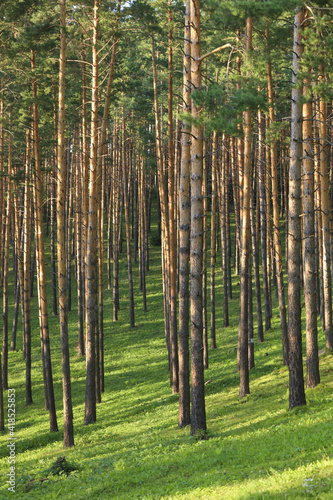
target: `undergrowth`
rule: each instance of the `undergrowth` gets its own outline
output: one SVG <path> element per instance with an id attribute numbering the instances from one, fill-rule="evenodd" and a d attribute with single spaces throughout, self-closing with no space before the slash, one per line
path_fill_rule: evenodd
<path id="1" fill-rule="evenodd" d="M 33 405 L 25 407 L 25 378 L 21 339 L 18 334 L 17 350 L 9 353 L 9 386 L 16 391 L 16 432 L 15 493 L 8 491 L 8 427 L 0 438 L 2 483 L 0 489 L 0 498 L 14 498 L 133 499 L 262 499 L 333 498 L 333 433 L 332 420 L 333 398 L 332 356 L 328 353 L 320 357 L 321 384 L 317 388 L 306 390 L 307 406 L 288 412 L 288 370 L 283 366 L 278 307 L 274 301 L 272 328 L 265 335 L 265 342 L 255 345 L 255 367 L 250 374 L 250 395 L 240 400 L 238 396 L 239 378 L 236 369 L 236 358 L 239 297 L 239 277 L 233 276 L 233 299 L 229 302 L 230 326 L 223 329 L 221 269 L 217 267 L 217 349 L 209 351 L 209 367 L 206 373 L 206 406 L 208 431 L 203 440 L 190 436 L 189 428 L 177 429 L 178 396 L 171 394 L 164 335 L 160 251 L 159 247 L 151 247 L 150 270 L 147 276 L 148 313 L 142 313 L 142 299 L 138 286 L 138 268 L 134 265 L 136 328 L 130 329 L 127 271 L 124 265 L 127 256 L 122 255 L 119 322 L 112 323 L 112 292 L 105 290 L 105 391 L 97 408 L 97 423 L 84 426 L 85 361 L 77 356 L 77 312 L 74 305 L 69 315 L 69 325 L 75 441 L 75 448 L 63 449 L 61 362 L 58 319 L 49 312 L 52 358 L 59 432 L 50 434 L 48 415 L 44 408 L 42 370 L 39 337 L 37 301 L 34 297 L 32 316 L 33 355 L 32 359 Z M 319 329 L 319 347 L 323 350 L 325 343 L 323 333 Z M 5 392 L 5 412 L 7 396 Z"/>

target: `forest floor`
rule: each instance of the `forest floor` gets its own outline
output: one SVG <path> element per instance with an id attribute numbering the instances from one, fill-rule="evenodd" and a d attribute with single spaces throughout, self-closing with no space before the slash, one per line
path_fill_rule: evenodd
<path id="1" fill-rule="evenodd" d="M 15 455 L 15 493 L 9 491 L 10 455 L 8 427 L 0 437 L 1 498 L 91 499 L 243 499 L 291 499 L 302 498 L 333 499 L 333 428 L 332 424 L 333 398 L 332 355 L 323 353 L 320 357 L 321 384 L 317 388 L 306 391 L 307 406 L 288 412 L 288 370 L 283 367 L 278 309 L 274 301 L 272 327 L 262 344 L 255 343 L 255 367 L 250 374 L 250 395 L 240 400 L 238 396 L 239 377 L 236 371 L 236 357 L 238 322 L 238 277 L 234 277 L 234 295 L 229 304 L 230 326 L 223 329 L 221 271 L 218 267 L 217 282 L 217 349 L 209 352 L 209 367 L 205 376 L 210 382 L 206 386 L 207 439 L 191 437 L 189 428 L 178 429 L 178 395 L 171 395 L 164 336 L 162 287 L 159 248 L 152 247 L 147 284 L 148 313 L 142 313 L 142 298 L 138 288 L 138 268 L 134 266 L 136 313 L 136 328 L 130 329 L 129 322 L 128 281 L 124 254 L 121 260 L 121 292 L 119 322 L 112 323 L 112 292 L 105 289 L 105 391 L 97 408 L 97 423 L 84 426 L 85 361 L 77 356 L 77 315 L 73 291 L 73 308 L 69 315 L 75 447 L 63 449 L 61 361 L 58 319 L 50 314 L 51 345 L 59 432 L 50 434 L 48 414 L 44 409 L 42 374 L 36 296 L 33 305 L 33 405 L 25 407 L 25 378 L 20 325 L 18 332 L 17 351 L 9 353 L 9 387 L 15 389 L 16 401 Z M 68 474 L 52 475 L 50 470 L 58 457 L 64 457 L 74 470 Z M 319 348 L 324 349 L 324 334 L 319 329 Z M 5 392 L 5 415 L 7 411 L 7 392 Z"/>

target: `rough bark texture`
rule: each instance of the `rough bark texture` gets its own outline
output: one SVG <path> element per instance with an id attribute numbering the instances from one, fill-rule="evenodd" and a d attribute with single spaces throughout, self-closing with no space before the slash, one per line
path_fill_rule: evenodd
<path id="1" fill-rule="evenodd" d="M 323 260 L 322 265 L 323 285 L 324 307 L 324 319 L 326 342 L 326 348 L 333 350 L 333 345 L 332 309 L 332 285 L 330 261 L 331 247 L 330 232 L 331 204 L 329 188 L 328 153 L 328 145 L 326 141 L 327 135 L 327 104 L 320 98 L 320 174 L 321 196 L 322 235 L 323 245 Z"/>
<path id="2" fill-rule="evenodd" d="M 258 114 L 258 145 L 259 149 L 258 154 L 259 178 L 260 219 L 260 232 L 261 244 L 262 266 L 263 284 L 265 320 L 265 331 L 269 330 L 271 326 L 270 307 L 268 284 L 267 255 L 267 235 L 266 212 L 266 206 L 267 202 L 266 198 L 265 181 L 266 177 L 265 172 L 264 151 L 263 147 L 264 143 L 264 121 L 262 112 L 259 109 Z M 258 342 L 264 342 L 264 333 L 258 337 Z"/>
<path id="3" fill-rule="evenodd" d="M 175 184 L 174 161 L 173 121 L 173 64 L 172 41 L 172 29 L 171 25 L 172 21 L 171 4 L 171 0 L 169 0 L 168 5 L 169 36 L 168 59 L 168 198 L 169 244 L 169 249 L 170 253 L 169 257 L 170 293 L 170 340 L 172 367 L 173 369 L 171 382 L 173 394 L 179 392 L 179 370 L 177 328 L 177 273 L 176 250 L 176 235 L 175 212 Z"/>
<path id="4" fill-rule="evenodd" d="M 251 110 L 247 109 L 244 113 L 244 164 L 243 187 L 243 205 L 242 214 L 241 243 L 240 264 L 241 268 L 240 293 L 240 308 L 239 331 L 239 363 L 240 379 L 239 396 L 242 397 L 250 393 L 249 384 L 248 347 L 248 268 L 250 252 L 250 203 L 251 181 L 252 154 L 251 123 Z M 252 48 L 252 18 L 247 18 L 246 50 L 249 54 Z"/>
<path id="5" fill-rule="evenodd" d="M 97 311 L 97 158 L 98 136 L 98 57 L 97 46 L 99 14 L 99 0 L 95 0 L 94 5 L 93 34 L 93 44 L 92 48 L 93 54 L 92 77 L 92 97 L 91 120 L 90 166 L 89 188 L 88 186 L 89 200 L 89 205 L 87 235 L 87 295 L 86 299 L 87 313 L 86 356 L 86 370 L 85 415 L 84 423 L 87 425 L 96 421 L 96 382 L 95 378 L 96 372 L 95 338 L 98 318 Z"/>
<path id="6" fill-rule="evenodd" d="M 303 272 L 305 309 L 306 319 L 306 340 L 307 368 L 306 383 L 307 387 L 314 387 L 320 382 L 318 349 L 317 326 L 317 278 L 315 258 L 315 229 L 314 225 L 315 221 L 314 210 L 314 170 L 313 151 L 312 128 L 312 99 L 310 87 L 312 82 L 308 78 L 303 81 L 303 95 L 306 101 L 303 105 L 303 122 L 302 126 L 303 138 L 303 169 L 302 173 L 303 185 L 303 234 L 304 256 Z"/>
<path id="7" fill-rule="evenodd" d="M 66 52 L 66 4 L 65 0 L 60 0 L 61 27 L 60 38 L 59 83 L 58 133 L 58 151 L 57 158 L 58 162 L 57 175 L 57 247 L 58 269 L 58 283 L 59 311 L 61 346 L 62 372 L 63 403 L 64 419 L 64 448 L 74 446 L 74 434 L 71 390 L 70 367 L 67 310 L 67 294 L 66 265 L 65 236 L 66 179 L 65 148 L 65 74 Z"/>
<path id="8" fill-rule="evenodd" d="M 192 137 L 191 152 L 191 218 L 190 241 L 191 280 L 190 287 L 191 333 L 191 400 L 192 404 L 191 415 L 191 434 L 195 435 L 199 430 L 206 431 L 206 421 L 204 387 L 203 344 L 202 301 L 202 282 L 203 240 L 203 211 L 202 188 L 203 164 L 203 128 L 194 121 L 191 130 Z M 192 0 L 190 12 L 191 28 L 191 83 L 194 90 L 201 91 L 201 64 L 198 60 L 200 56 L 200 0 Z M 200 109 L 192 100 L 192 117 L 195 121 L 200 115 Z"/>
<path id="9" fill-rule="evenodd" d="M 179 199 L 179 410 L 178 425 L 180 428 L 190 424 L 190 393 L 189 370 L 189 260 L 190 238 L 190 201 L 189 196 L 190 174 L 190 127 L 186 121 L 182 121 L 181 146 L 181 159 L 180 176 Z M 186 0 L 186 7 L 184 41 L 183 80 L 183 113 L 190 113 L 191 109 L 190 90 L 191 55 L 189 15 L 190 7 L 190 0 Z"/>
<path id="10" fill-rule="evenodd" d="M 211 215 L 211 284 L 211 348 L 216 350 L 216 335 L 215 320 L 216 316 L 215 311 L 216 311 L 215 304 L 215 276 L 216 254 L 216 218 L 217 196 L 217 133 L 215 130 L 213 134 L 212 151 L 213 149 L 212 164 L 212 192 Z"/>
<path id="11" fill-rule="evenodd" d="M 297 83 L 297 79 L 302 51 L 301 27 L 304 17 L 304 9 L 297 9 L 295 16 L 294 27 L 293 70 L 293 77 L 291 127 L 291 136 L 289 182 L 289 205 L 288 228 L 288 326 L 289 348 L 289 409 L 306 404 L 304 388 L 302 353 L 301 308 L 301 216 L 301 191 L 302 119 L 301 91 Z"/>
<path id="12" fill-rule="evenodd" d="M 37 83 L 34 77 L 32 85 L 34 102 L 33 107 L 34 156 L 35 162 L 34 196 L 35 210 L 36 242 L 36 259 L 38 283 L 39 314 L 40 332 L 45 384 L 45 406 L 49 409 L 50 415 L 50 432 L 57 432 L 58 430 L 55 406 L 50 345 L 48 321 L 45 266 L 44 242 L 43 221 L 42 175 L 41 172 L 39 140 L 39 126 L 37 100 Z M 31 59 L 31 66 L 33 73 L 35 69 L 35 54 L 32 50 Z"/>

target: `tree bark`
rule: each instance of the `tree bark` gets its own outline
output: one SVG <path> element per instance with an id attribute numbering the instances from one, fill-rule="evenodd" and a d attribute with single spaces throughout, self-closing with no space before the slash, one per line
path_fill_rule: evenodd
<path id="1" fill-rule="evenodd" d="M 216 317 L 215 298 L 215 277 L 216 255 L 216 238 L 217 234 L 216 227 L 216 218 L 217 198 L 218 194 L 217 189 L 217 154 L 218 156 L 217 148 L 218 142 L 217 137 L 217 133 L 215 130 L 213 133 L 212 150 L 213 155 L 212 158 L 212 192 L 211 215 L 211 348 L 216 350 L 216 328 L 215 321 Z"/>
<path id="2" fill-rule="evenodd" d="M 39 307 L 39 316 L 41 343 L 42 354 L 45 378 L 45 402 L 50 414 L 50 432 L 58 432 L 53 383 L 50 343 L 49 335 L 48 316 L 46 286 L 45 261 L 43 222 L 43 207 L 42 184 L 42 179 L 40 159 L 39 130 L 39 124 L 37 100 L 37 83 L 34 76 L 32 84 L 34 102 L 33 107 L 34 148 L 35 170 L 34 188 L 35 208 L 36 244 L 36 255 Z M 35 51 L 31 52 L 31 67 L 33 74 L 35 70 Z"/>
<path id="3" fill-rule="evenodd" d="M 189 357 L 189 262 L 190 240 L 190 200 L 189 196 L 190 180 L 190 164 L 191 160 L 190 145 L 190 125 L 183 119 L 182 123 L 181 144 L 181 158 L 180 175 L 179 198 L 179 252 L 178 256 L 179 260 L 179 409 L 178 426 L 181 428 L 190 424 L 190 390 Z M 186 5 L 184 39 L 183 80 L 183 112 L 189 114 L 191 110 L 190 88 L 191 58 L 190 29 L 190 0 L 186 0 Z"/>
<path id="4" fill-rule="evenodd" d="M 311 79 L 305 78 L 303 82 L 303 98 L 306 100 L 303 104 L 303 122 L 302 126 L 303 140 L 303 170 L 302 174 L 303 184 L 303 230 L 304 252 L 303 278 L 304 282 L 304 294 L 306 321 L 306 340 L 307 368 L 306 383 L 307 387 L 314 387 L 320 382 L 317 329 L 317 278 L 315 256 L 315 237 L 314 204 L 314 164 L 313 155 L 312 124 Z"/>
<path id="5" fill-rule="evenodd" d="M 283 357 L 283 364 L 287 366 L 289 353 L 287 325 L 285 301 L 284 284 L 280 231 L 278 194 L 278 173 L 277 169 L 278 165 L 277 147 L 278 145 L 275 139 L 271 146 L 271 178 L 272 192 L 273 214 L 273 226 L 274 252 L 276 271 L 278 295 L 280 316 Z M 275 121 L 275 114 L 273 98 L 273 86 L 271 60 L 269 59 L 267 65 L 269 112 L 270 122 L 271 126 Z M 268 40 L 268 29 L 266 29 L 266 37 Z"/>
<path id="6" fill-rule="evenodd" d="M 200 115 L 200 108 L 192 99 L 192 117 L 193 121 L 191 129 L 192 140 L 191 145 L 191 174 L 190 178 L 191 198 L 190 258 L 191 266 L 190 299 L 191 323 L 191 400 L 192 404 L 191 417 L 191 435 L 196 435 L 199 430 L 206 431 L 206 420 L 204 386 L 203 343 L 202 300 L 202 272 L 203 250 L 203 225 L 202 221 L 203 215 L 202 185 L 203 169 L 203 127 L 197 123 Z M 191 83 L 193 90 L 201 91 L 201 62 L 199 61 L 201 53 L 200 36 L 200 0 L 192 0 L 190 9 L 191 39 Z"/>
<path id="7" fill-rule="evenodd" d="M 326 141 L 327 135 L 327 104 L 321 97 L 319 106 L 320 108 L 320 169 L 321 201 L 322 230 L 323 248 L 323 258 L 322 267 L 323 283 L 325 330 L 325 343 L 326 349 L 333 350 L 332 305 L 332 283 L 330 261 L 331 248 L 330 229 L 330 221 L 332 208 L 331 204 L 329 186 L 328 153 L 328 145 Z M 320 80 L 323 80 L 323 68 L 321 68 L 321 75 Z"/>
<path id="8" fill-rule="evenodd" d="M 241 243 L 240 263 L 241 269 L 240 292 L 240 308 L 239 331 L 239 362 L 240 380 L 239 395 L 241 398 L 250 393 L 249 382 L 248 349 L 248 267 L 250 252 L 250 203 L 251 181 L 252 153 L 252 138 L 251 115 L 251 110 L 247 109 L 244 113 L 244 164 L 243 187 L 243 207 L 242 212 Z M 252 18 L 247 18 L 246 27 L 246 50 L 248 57 L 252 48 Z"/>
<path id="9" fill-rule="evenodd" d="M 74 446 L 74 436 L 72 404 L 70 370 L 70 363 L 68 330 L 67 307 L 66 253 L 65 247 L 66 234 L 65 216 L 66 198 L 66 174 L 65 151 L 65 77 L 66 55 L 66 0 L 60 0 L 61 29 L 60 34 L 59 84 L 58 124 L 57 179 L 57 243 L 58 277 L 59 315 L 60 325 L 61 350 L 62 368 L 63 407 L 64 415 L 64 448 Z M 70 252 L 69 244 L 68 246 L 68 252 Z"/>
<path id="10" fill-rule="evenodd" d="M 301 35 L 301 26 L 304 19 L 304 9 L 297 8 L 295 16 L 294 31 L 292 93 L 291 134 L 289 184 L 289 205 L 288 228 L 288 326 L 289 348 L 289 409 L 306 404 L 304 385 L 302 353 L 301 307 L 301 217 L 301 180 L 302 132 L 302 106 L 301 101 L 302 93 L 298 83 L 298 74 L 303 47 Z"/>
<path id="11" fill-rule="evenodd" d="M 97 313 L 97 207 L 97 159 L 98 137 L 98 54 L 97 47 L 99 15 L 99 0 L 94 0 L 93 29 L 93 36 L 92 53 L 93 57 L 92 68 L 91 133 L 90 156 L 89 168 L 90 172 L 88 191 L 89 195 L 89 200 L 87 244 L 87 297 L 86 301 L 87 307 L 86 361 L 86 369 L 85 416 L 84 423 L 87 425 L 96 422 L 96 367 L 95 338 L 98 318 Z"/>

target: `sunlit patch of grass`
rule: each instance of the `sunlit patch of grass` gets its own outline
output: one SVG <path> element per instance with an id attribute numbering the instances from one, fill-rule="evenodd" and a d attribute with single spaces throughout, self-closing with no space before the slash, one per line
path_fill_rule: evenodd
<path id="1" fill-rule="evenodd" d="M 123 255 L 120 268 L 121 290 L 119 322 L 112 322 L 112 292 L 105 290 L 105 392 L 97 409 L 97 423 L 84 427 L 85 360 L 77 356 L 77 321 L 74 289 L 73 294 L 73 309 L 69 316 L 75 448 L 63 450 L 61 361 L 58 319 L 50 316 L 50 332 L 59 433 L 49 434 L 48 414 L 44 409 L 44 395 L 36 297 L 33 304 L 33 406 L 25 407 L 25 378 L 21 332 L 18 336 L 17 350 L 9 354 L 9 386 L 16 388 L 16 496 L 7 490 L 5 479 L 0 486 L 0 498 L 65 498 L 84 499 L 88 498 L 141 499 L 228 499 L 333 498 L 333 433 L 331 424 L 333 401 L 332 356 L 326 353 L 320 357 L 322 382 L 317 388 L 306 391 L 308 406 L 288 411 L 288 369 L 282 366 L 281 336 L 277 302 L 273 304 L 272 330 L 265 332 L 265 343 L 255 345 L 255 367 L 250 374 L 251 394 L 239 401 L 238 394 L 239 377 L 236 370 L 239 294 L 238 287 L 239 277 L 233 276 L 233 299 L 229 301 L 230 326 L 224 329 L 222 311 L 222 279 L 219 261 L 217 268 L 217 349 L 209 352 L 209 368 L 206 373 L 206 401 L 208 440 L 191 437 L 188 428 L 178 430 L 178 396 L 171 394 L 164 335 L 163 304 L 159 248 L 151 248 L 152 267 L 147 276 L 148 313 L 142 312 L 142 297 L 138 285 L 138 266 L 134 266 L 136 328 L 129 328 L 128 278 Z M 78 466 L 67 475 L 54 476 L 47 472 L 59 456 Z M 8 433 L 0 437 L 0 466 L 3 479 L 8 472 Z M 324 336 L 320 330 L 319 341 L 321 349 L 324 345 Z"/>

